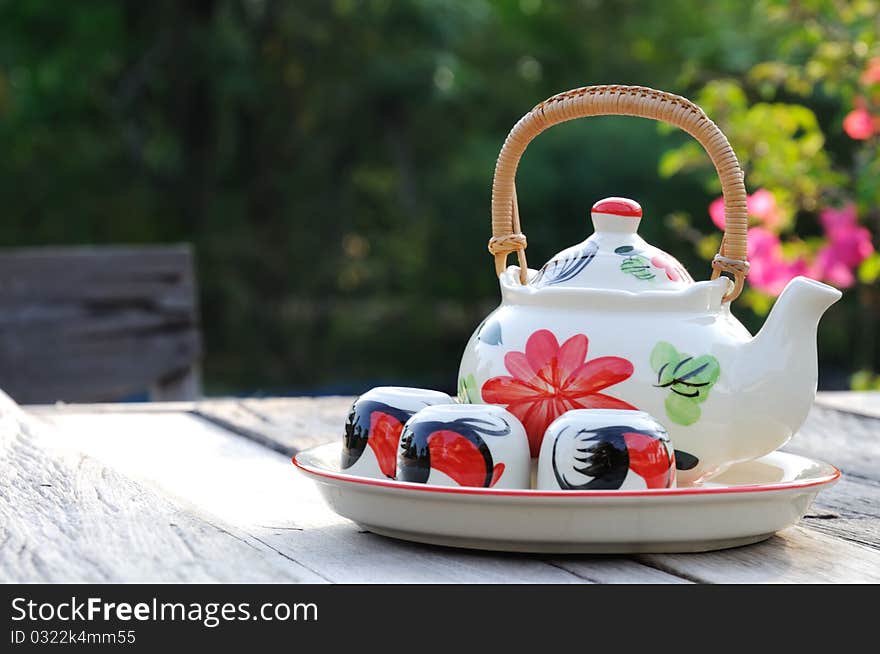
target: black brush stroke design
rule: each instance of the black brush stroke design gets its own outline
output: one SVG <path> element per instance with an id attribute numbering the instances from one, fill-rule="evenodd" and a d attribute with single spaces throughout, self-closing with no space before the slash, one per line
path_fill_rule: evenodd
<path id="1" fill-rule="evenodd" d="M 582 456 L 575 456 L 574 460 L 582 465 L 572 464 L 572 470 L 593 479 L 583 484 L 579 484 L 569 481 L 559 469 L 557 459 L 557 446 L 563 435 L 564 430 L 558 434 L 553 444 L 551 461 L 555 478 L 560 488 L 566 490 L 613 490 L 621 488 L 629 469 L 629 454 L 623 434 L 634 429 L 626 426 L 610 426 L 594 430 L 588 429 L 581 430 L 575 435 L 576 439 L 583 434 L 590 434 L 590 438 L 580 442 L 574 450 Z"/>
<path id="2" fill-rule="evenodd" d="M 698 389 L 703 387 L 712 385 L 712 382 L 694 383 L 687 380 L 703 372 L 709 365 L 709 361 L 679 377 L 675 375 L 683 365 L 691 361 L 694 358 L 690 356 L 681 360 L 672 371 L 673 377 L 669 382 L 661 383 L 662 376 L 669 363 L 664 364 L 658 371 L 658 383 L 653 386 L 657 388 L 665 388 L 680 385 Z M 692 398 L 699 396 L 699 390 L 684 392 L 675 388 L 670 388 L 673 392 L 684 397 Z"/>
<path id="3" fill-rule="evenodd" d="M 406 422 L 413 414 L 412 412 L 377 401 L 359 401 L 352 406 L 347 418 L 344 431 L 341 468 L 345 469 L 349 468 L 357 462 L 366 449 L 370 432 L 372 415 L 377 411 L 392 416 L 402 424 Z"/>
<path id="4" fill-rule="evenodd" d="M 487 488 L 491 485 L 495 466 L 491 452 L 482 436 L 507 436 L 510 432 L 510 426 L 502 420 L 502 427 L 485 420 L 474 418 L 460 418 L 452 421 L 415 421 L 405 427 L 401 436 L 398 460 L 398 480 L 419 483 L 427 483 L 431 469 L 431 461 L 428 441 L 430 436 L 439 431 L 451 431 L 473 444 L 479 452 L 485 464 L 485 474 L 483 486 Z"/>
<path id="5" fill-rule="evenodd" d="M 557 453 L 557 445 L 570 427 L 564 428 L 554 439 L 551 457 L 551 464 L 558 486 L 564 490 L 615 490 L 621 488 L 630 470 L 644 477 L 650 488 L 656 482 L 658 474 L 663 480 L 663 487 L 669 487 L 671 480 L 670 470 L 672 462 L 666 449 L 665 465 L 655 461 L 645 460 L 644 455 L 632 457 L 626 437 L 640 437 L 658 443 L 669 443 L 665 430 L 647 430 L 625 425 L 616 425 L 592 429 L 581 429 L 574 434 L 574 451 L 570 460 L 560 463 Z M 575 483 L 566 476 L 567 471 L 589 478 L 585 483 Z"/>
<path id="6" fill-rule="evenodd" d="M 533 286 L 548 286 L 571 280 L 581 272 L 586 266 L 590 264 L 596 255 L 598 248 L 596 243 L 590 242 L 582 249 L 566 256 L 551 260 L 544 265 L 533 280 Z"/>
<path id="7" fill-rule="evenodd" d="M 674 451 L 677 470 L 690 470 L 696 467 L 699 463 L 699 458 L 687 452 L 679 450 Z"/>

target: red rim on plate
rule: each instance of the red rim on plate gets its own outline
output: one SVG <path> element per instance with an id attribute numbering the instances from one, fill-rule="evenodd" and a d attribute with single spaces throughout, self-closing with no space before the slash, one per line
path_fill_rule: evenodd
<path id="1" fill-rule="evenodd" d="M 298 460 L 299 453 L 292 458 L 293 464 L 306 474 L 362 485 L 411 490 L 429 493 L 525 497 L 651 497 L 677 495 L 707 495 L 791 490 L 824 485 L 837 480 L 841 474 L 839 469 L 831 464 L 827 464 L 834 472 L 816 479 L 735 486 L 638 490 L 608 490 L 578 491 L 519 489 L 503 489 L 468 487 L 448 487 L 362 477 L 333 472 L 305 464 Z"/>

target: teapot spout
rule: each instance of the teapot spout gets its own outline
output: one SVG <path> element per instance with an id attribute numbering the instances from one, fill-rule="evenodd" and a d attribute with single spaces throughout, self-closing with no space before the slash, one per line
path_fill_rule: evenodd
<path id="1" fill-rule="evenodd" d="M 765 439 L 764 451 L 770 452 L 783 444 L 799 429 L 805 420 L 815 397 L 818 375 L 817 346 L 816 340 L 818 323 L 823 313 L 843 295 L 840 291 L 823 283 L 800 276 L 791 280 L 777 300 L 760 331 L 753 339 L 742 346 L 743 350 L 737 362 L 743 405 L 756 409 L 746 420 L 752 438 Z"/>
<path id="2" fill-rule="evenodd" d="M 778 353 L 784 350 L 791 356 L 796 356 L 801 352 L 801 358 L 810 358 L 815 364 L 816 358 L 816 333 L 819 320 L 826 310 L 843 296 L 839 290 L 828 285 L 799 275 L 790 281 L 777 300 L 759 333 L 754 337 L 752 347 L 761 350 Z M 813 352 L 813 357 L 806 357 L 807 352 Z M 789 359 L 788 364 L 795 363 Z"/>

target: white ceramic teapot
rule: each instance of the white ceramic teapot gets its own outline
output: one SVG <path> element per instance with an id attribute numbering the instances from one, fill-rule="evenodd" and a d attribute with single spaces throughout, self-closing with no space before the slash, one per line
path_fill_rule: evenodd
<path id="1" fill-rule="evenodd" d="M 511 131 L 498 157 L 493 186 L 491 251 L 495 256 L 503 303 L 481 323 L 466 346 L 459 373 L 459 400 L 503 405 L 525 425 L 535 457 L 548 424 L 568 410 L 586 408 L 637 409 L 653 415 L 666 427 L 675 449 L 679 485 L 705 480 L 733 463 L 760 457 L 782 446 L 804 422 L 815 395 L 817 379 L 816 328 L 822 313 L 842 295 L 837 289 L 803 277 L 794 278 L 782 292 L 760 332 L 754 338 L 730 312 L 730 302 L 740 294 L 748 268 L 746 257 L 746 195 L 742 172 L 727 139 L 699 107 L 681 97 L 641 87 L 601 86 L 578 89 L 551 97 L 523 117 Z M 635 115 L 669 122 L 687 131 L 705 147 L 721 178 L 726 214 L 726 232 L 710 280 L 695 282 L 676 259 L 646 243 L 636 232 L 643 213 L 635 201 L 611 197 L 592 206 L 593 236 L 555 256 L 540 270 L 528 269 L 524 252 L 527 240 L 520 230 L 514 182 L 517 165 L 529 141 L 549 126 L 575 118 L 603 114 Z M 521 265 L 506 267 L 507 255 L 516 251 Z"/>

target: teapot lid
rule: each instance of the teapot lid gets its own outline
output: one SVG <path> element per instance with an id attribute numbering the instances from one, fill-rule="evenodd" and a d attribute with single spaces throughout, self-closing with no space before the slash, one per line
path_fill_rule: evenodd
<path id="1" fill-rule="evenodd" d="M 647 243 L 636 233 L 642 217 L 642 207 L 636 202 L 627 198 L 611 197 L 595 203 L 590 211 L 595 232 L 584 241 L 555 255 L 531 278 L 530 285 L 537 288 L 550 287 L 563 287 L 593 289 L 616 289 L 634 292 L 665 290 L 679 290 L 694 284 L 694 280 L 680 263 L 669 254 Z"/>

